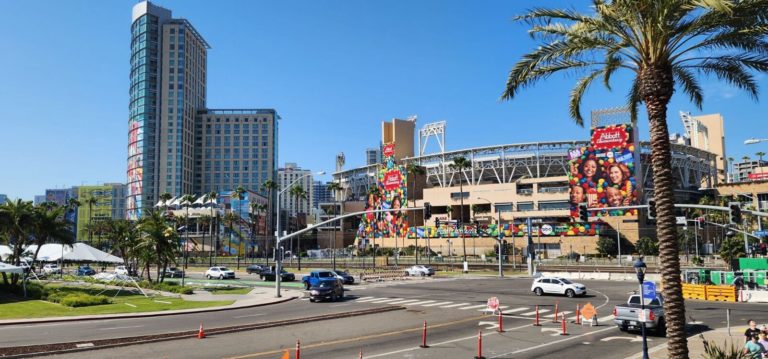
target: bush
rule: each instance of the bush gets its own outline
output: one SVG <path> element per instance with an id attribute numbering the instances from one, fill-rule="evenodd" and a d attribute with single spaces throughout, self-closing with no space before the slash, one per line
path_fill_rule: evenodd
<path id="1" fill-rule="evenodd" d="M 60 304 L 71 307 L 82 307 L 89 306 L 106 304 L 110 304 L 111 300 L 107 297 L 102 295 L 98 295 L 96 296 L 82 293 L 80 294 L 70 294 L 66 296 L 61 299 Z"/>
<path id="2" fill-rule="evenodd" d="M 150 288 L 155 290 L 175 293 L 180 294 L 192 294 L 194 289 L 192 287 L 186 286 L 183 287 L 176 282 L 164 282 L 160 283 L 154 283 Z"/>

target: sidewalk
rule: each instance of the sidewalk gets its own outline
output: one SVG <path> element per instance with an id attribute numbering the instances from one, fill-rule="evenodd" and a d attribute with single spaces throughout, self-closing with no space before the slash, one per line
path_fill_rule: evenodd
<path id="1" fill-rule="evenodd" d="M 705 353 L 704 346 L 704 342 L 701 337 L 719 347 L 727 350 L 732 345 L 740 351 L 744 344 L 744 332 L 748 326 L 736 326 L 730 328 L 730 336 L 727 328 L 720 328 L 698 334 L 688 337 L 688 342 L 689 358 L 703 358 Z M 649 358 L 667 358 L 668 355 L 666 343 L 648 349 Z M 642 353 L 637 354 L 626 359 L 642 359 Z"/>
<path id="2" fill-rule="evenodd" d="M 180 297 L 186 301 L 211 301 L 232 300 L 235 302 L 226 306 L 155 312 L 129 313 L 82 316 L 52 317 L 39 318 L 0 320 L 0 325 L 43 323 L 105 319 L 134 318 L 173 315 L 189 313 L 209 312 L 261 306 L 280 303 L 303 297 L 303 292 L 299 290 L 289 289 L 281 289 L 281 298 L 276 298 L 274 288 L 260 287 L 256 287 L 247 294 L 241 295 L 230 294 L 216 295 L 204 290 L 196 291 L 191 295 L 180 295 Z M 179 296 L 179 295 L 171 293 L 162 293 L 162 295 Z"/>

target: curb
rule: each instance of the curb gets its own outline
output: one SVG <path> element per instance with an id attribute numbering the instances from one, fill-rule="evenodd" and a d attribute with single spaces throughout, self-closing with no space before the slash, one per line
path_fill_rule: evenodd
<path id="1" fill-rule="evenodd" d="M 94 320 L 100 320 L 123 319 L 152 317 L 177 315 L 195 313 L 202 313 L 251 308 L 283 303 L 300 298 L 304 295 L 287 297 L 282 299 L 263 303 L 259 303 L 239 306 L 231 306 L 215 307 L 174 311 L 147 312 L 141 313 L 99 315 L 72 317 L 59 317 L 27 320 L 5 321 L 0 321 L 0 325 L 6 326 L 66 322 L 70 322 Z"/>
<path id="2" fill-rule="evenodd" d="M 103 349 L 128 345 L 143 344 L 180 339 L 189 339 L 197 335 L 198 331 L 193 331 L 176 332 L 143 336 L 117 338 L 88 341 L 59 343 L 0 348 L 0 358 L 25 358 L 43 355 L 61 354 Z M 237 326 L 213 328 L 206 329 L 207 336 L 251 330 L 263 329 L 281 326 L 300 324 L 304 323 L 382 313 L 407 309 L 401 306 L 389 306 L 385 307 L 317 316 Z"/>

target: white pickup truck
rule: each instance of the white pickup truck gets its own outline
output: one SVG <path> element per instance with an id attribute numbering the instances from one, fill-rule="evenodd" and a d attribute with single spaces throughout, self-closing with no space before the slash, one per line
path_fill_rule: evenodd
<path id="1" fill-rule="evenodd" d="M 625 305 L 619 305 L 614 308 L 614 322 L 621 331 L 636 330 L 641 330 L 641 320 L 643 316 L 641 314 L 641 295 L 635 294 L 630 296 Z M 644 299 L 644 307 L 646 311 L 644 320 L 646 324 L 646 330 L 650 330 L 657 335 L 664 336 L 666 332 L 666 328 L 663 309 L 663 297 L 658 292 L 655 299 Z"/>

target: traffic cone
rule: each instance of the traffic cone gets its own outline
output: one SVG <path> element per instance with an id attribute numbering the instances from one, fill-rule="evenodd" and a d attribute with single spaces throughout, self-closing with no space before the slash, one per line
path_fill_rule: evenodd
<path id="1" fill-rule="evenodd" d="M 204 331 L 203 324 L 202 322 L 201 322 L 198 333 L 197 337 L 198 339 L 202 339 L 206 337 L 206 335 Z"/>
<path id="2" fill-rule="evenodd" d="M 282 359 L 290 359 L 290 355 L 288 351 L 286 350 L 285 350 L 281 358 Z"/>

